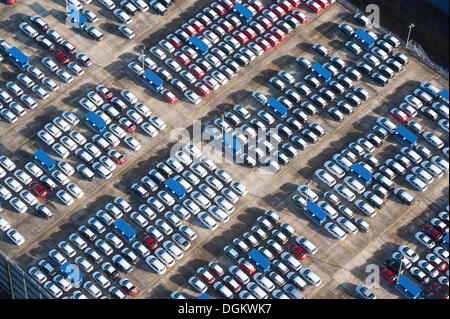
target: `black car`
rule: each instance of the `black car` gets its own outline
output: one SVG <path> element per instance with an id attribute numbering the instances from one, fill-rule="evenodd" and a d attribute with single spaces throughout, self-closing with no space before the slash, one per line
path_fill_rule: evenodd
<path id="1" fill-rule="evenodd" d="M 373 128 L 374 133 L 379 137 L 382 139 L 386 139 L 389 135 L 389 132 L 380 126 L 379 125 L 375 125 Z"/>
<path id="2" fill-rule="evenodd" d="M 296 156 L 297 154 L 295 150 L 289 143 L 284 143 L 281 147 L 281 148 L 286 155 L 292 158 Z"/>
<path id="3" fill-rule="evenodd" d="M 296 148 L 302 150 L 306 149 L 307 145 L 307 143 L 304 139 L 297 135 L 293 135 L 290 140 Z"/>
<path id="4" fill-rule="evenodd" d="M 301 101 L 301 97 L 298 93 L 291 89 L 289 89 L 285 91 L 285 94 L 292 102 L 296 103 L 300 103 Z"/>
<path id="5" fill-rule="evenodd" d="M 317 114 L 318 111 L 316 107 L 315 107 L 310 103 L 305 101 L 301 103 L 300 106 L 303 111 L 309 115 L 313 115 Z"/>
<path id="6" fill-rule="evenodd" d="M 348 103 L 344 101 L 340 101 L 336 104 L 340 111 L 345 114 L 348 115 L 352 114 L 354 110 L 352 106 Z"/>
<path id="7" fill-rule="evenodd" d="M 367 140 L 371 143 L 377 147 L 380 147 L 382 144 L 382 139 L 377 136 L 374 134 L 371 133 L 367 135 Z"/>
<path id="8" fill-rule="evenodd" d="M 229 56 L 233 54 L 235 51 L 232 46 L 224 42 L 219 42 L 217 46 L 220 49 L 224 52 Z"/>
<path id="9" fill-rule="evenodd" d="M 293 110 L 292 113 L 300 122 L 304 124 L 305 123 L 308 121 L 308 115 L 300 109 L 298 108 L 297 108 Z"/>
<path id="10" fill-rule="evenodd" d="M 32 16 L 28 19 L 32 22 L 32 24 L 43 32 L 44 32 L 48 29 L 48 25 L 41 17 L 37 16 Z"/>
<path id="11" fill-rule="evenodd" d="M 385 76 L 387 78 L 392 79 L 395 75 L 395 74 L 394 70 L 393 70 L 386 65 L 382 64 L 377 68 L 381 75 Z"/>
<path id="12" fill-rule="evenodd" d="M 360 72 L 370 76 L 371 75 L 373 71 L 373 67 L 369 65 L 366 63 L 362 62 L 358 62 L 356 65 L 357 68 Z"/>
<path id="13" fill-rule="evenodd" d="M 368 91 L 363 88 L 358 86 L 353 89 L 354 93 L 360 98 L 364 100 L 367 100 L 369 97 L 370 96 Z"/>
<path id="14" fill-rule="evenodd" d="M 315 134 L 321 137 L 322 136 L 325 134 L 325 130 L 317 123 L 309 123 L 308 126 Z"/>
<path id="15" fill-rule="evenodd" d="M 347 67 L 345 70 L 345 71 L 350 78 L 355 81 L 357 81 L 361 80 L 362 76 L 362 75 L 359 71 L 354 68 L 350 67 Z"/>
<path id="16" fill-rule="evenodd" d="M 66 40 L 63 41 L 58 44 L 66 51 L 66 52 L 70 54 L 74 54 L 76 52 L 76 48 L 70 42 Z"/>
<path id="17" fill-rule="evenodd" d="M 339 110 L 334 107 L 332 107 L 328 109 L 327 112 L 331 117 L 339 122 L 342 122 L 344 119 L 344 115 Z"/>
<path id="18" fill-rule="evenodd" d="M 399 52 L 393 52 L 392 55 L 393 58 L 399 62 L 404 66 L 409 63 L 409 60 L 407 56 Z"/>
<path id="19" fill-rule="evenodd" d="M 171 177 L 174 173 L 165 163 L 161 162 L 160 162 L 156 164 L 156 167 L 159 172 L 168 178 L 169 177 Z"/>
<path id="20" fill-rule="evenodd" d="M 343 70 L 345 69 L 347 65 L 345 61 L 338 57 L 335 56 L 330 58 L 330 62 L 335 66 L 340 69 Z"/>
<path id="21" fill-rule="evenodd" d="M 329 84 L 330 89 L 340 95 L 344 94 L 345 92 L 345 87 L 343 85 L 336 81 L 331 81 Z"/>
<path id="22" fill-rule="evenodd" d="M 404 270 L 404 267 L 402 267 L 400 262 L 394 259 L 390 258 L 383 263 L 387 268 L 388 268 L 395 274 L 399 274 L 399 270 L 401 274 Z"/>
<path id="23" fill-rule="evenodd" d="M 348 92 L 350 93 L 346 93 L 344 96 L 350 103 L 352 106 L 357 107 L 361 105 L 361 99 L 357 96 L 355 94 Z"/>
<path id="24" fill-rule="evenodd" d="M 387 59 L 386 62 L 385 62 L 387 66 L 396 72 L 399 72 L 403 70 L 403 65 L 399 62 L 394 59 L 391 58 Z"/>
<path id="25" fill-rule="evenodd" d="M 86 238 L 87 240 L 92 241 L 96 239 L 97 237 L 97 235 L 88 227 L 84 225 L 83 225 L 79 227 L 78 230 L 82 236 Z"/>
<path id="26" fill-rule="evenodd" d="M 153 169 L 149 171 L 148 174 L 152 180 L 153 180 L 160 185 L 164 183 L 166 179 L 157 171 L 154 169 Z"/>
<path id="27" fill-rule="evenodd" d="M 235 61 L 231 59 L 228 59 L 223 63 L 236 73 L 239 72 L 241 68 L 239 64 Z"/>
<path id="28" fill-rule="evenodd" d="M 82 65 L 85 67 L 88 67 L 92 65 L 92 60 L 84 54 L 82 53 L 77 53 L 76 55 L 75 53 L 75 57 L 80 63 Z"/>

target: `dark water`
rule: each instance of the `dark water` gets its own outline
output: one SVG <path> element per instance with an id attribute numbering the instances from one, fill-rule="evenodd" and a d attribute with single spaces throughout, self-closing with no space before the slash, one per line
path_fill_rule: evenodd
<path id="1" fill-rule="evenodd" d="M 448 69 L 449 67 L 449 16 L 448 16 L 430 4 L 425 0 L 349 0 L 355 5 L 363 11 L 365 11 L 366 6 L 370 4 L 377 4 L 380 8 L 380 21 L 381 25 L 395 33 L 406 41 L 408 33 L 408 25 L 412 22 L 416 26 L 412 29 L 411 38 L 420 44 L 430 58 L 435 62 Z M 449 0 L 440 0 L 444 2 Z"/>

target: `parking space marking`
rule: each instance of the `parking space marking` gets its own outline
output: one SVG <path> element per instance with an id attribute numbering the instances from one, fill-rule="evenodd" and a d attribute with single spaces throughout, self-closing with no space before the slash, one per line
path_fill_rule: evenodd
<path id="1" fill-rule="evenodd" d="M 37 111 L 39 107 L 39 109 L 41 109 L 49 104 L 55 100 L 58 96 L 66 91 L 70 88 L 75 84 L 79 82 L 83 79 L 95 69 L 98 67 L 94 65 L 89 69 L 85 72 L 85 74 L 80 77 L 76 78 L 78 79 L 72 83 L 68 83 L 67 86 L 60 91 L 55 93 L 55 95 L 50 98 L 51 99 L 47 101 L 43 104 L 37 108 L 32 111 Z M 26 117 L 22 117 L 19 121 L 13 124 L 7 129 L 4 132 L 0 133 L 0 138 L 12 129 L 21 123 L 27 118 L 27 119 L 31 116 L 27 116 Z M 27 114 L 32 114 L 35 112 L 31 112 Z"/>
<path id="2" fill-rule="evenodd" d="M 138 299 L 141 294 L 142 294 L 152 287 L 163 278 L 172 270 L 173 270 L 177 263 L 178 263 L 185 260 L 184 258 L 189 255 L 192 251 L 199 247 L 204 241 L 208 239 L 220 229 L 222 228 L 220 227 L 219 227 L 214 230 L 208 233 L 202 240 L 197 243 L 197 245 L 192 248 L 180 259 L 170 268 L 163 274 L 159 276 L 146 287 L 143 290 L 142 288 L 141 293 L 132 298 Z M 237 209 L 230 215 L 230 219 L 236 215 L 242 208 L 246 206 L 251 202 L 255 200 L 255 199 L 256 198 L 251 195 L 249 196 L 253 197 L 249 199 Z"/>
<path id="3" fill-rule="evenodd" d="M 172 129 L 170 128 L 168 132 L 164 135 L 160 137 L 158 141 L 154 143 L 147 149 L 126 166 L 119 171 L 89 194 L 83 201 L 81 201 L 73 207 L 67 212 L 59 218 L 53 223 L 40 232 L 33 238 L 30 240 L 17 251 L 8 257 L 11 259 L 18 255 L 22 251 L 26 248 L 33 243 L 40 237 L 44 234 L 51 229 L 64 218 L 74 211 L 77 208 L 88 200 L 105 186 L 110 183 L 125 170 L 130 167 L 139 159 L 147 153 L 154 147 L 158 145 L 163 139 L 171 133 Z"/>

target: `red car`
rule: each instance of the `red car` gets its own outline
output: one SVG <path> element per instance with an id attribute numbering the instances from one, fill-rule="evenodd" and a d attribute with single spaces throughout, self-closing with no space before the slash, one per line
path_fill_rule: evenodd
<path id="1" fill-rule="evenodd" d="M 190 64 L 188 68 L 193 74 L 199 78 L 202 78 L 205 74 L 205 73 L 202 68 L 201 68 L 196 64 Z"/>
<path id="2" fill-rule="evenodd" d="M 227 20 L 223 19 L 219 19 L 218 21 L 218 25 L 223 28 L 226 32 L 230 32 L 234 30 L 234 26 Z"/>
<path id="3" fill-rule="evenodd" d="M 240 42 L 242 44 L 246 44 L 249 40 L 247 36 L 242 32 L 238 30 L 235 30 L 232 34 L 234 38 Z"/>
<path id="4" fill-rule="evenodd" d="M 260 12 L 261 11 L 264 9 L 264 5 L 258 0 L 249 0 L 247 3 L 251 6 L 256 10 Z"/>
<path id="5" fill-rule="evenodd" d="M 232 10 L 234 5 L 237 2 L 230 0 L 218 0 L 219 4 L 226 8 L 226 9 L 230 11 Z"/>
<path id="6" fill-rule="evenodd" d="M 176 52 L 174 55 L 176 59 L 184 65 L 186 65 L 190 63 L 191 61 L 190 59 L 185 53 L 181 52 Z"/>
<path id="7" fill-rule="evenodd" d="M 264 28 L 269 29 L 272 27 L 272 22 L 266 17 L 262 16 L 258 16 L 256 19 L 256 21 L 258 21 Z"/>
<path id="8" fill-rule="evenodd" d="M 147 233 L 143 233 L 140 237 L 141 242 L 148 248 L 151 250 L 154 250 L 158 248 L 158 242 L 152 237 L 148 234 Z"/>
<path id="9" fill-rule="evenodd" d="M 221 5 L 215 2 L 210 5 L 211 9 L 212 9 L 217 13 L 220 15 L 225 15 L 227 12 L 225 8 Z"/>
<path id="10" fill-rule="evenodd" d="M 203 24 L 199 21 L 195 19 L 191 19 L 187 22 L 198 32 L 202 32 L 205 28 Z"/>
<path id="11" fill-rule="evenodd" d="M 311 9 L 311 10 L 317 14 L 320 14 L 318 13 L 322 12 L 322 7 L 318 4 L 312 0 L 308 0 L 306 3 L 306 6 Z"/>
<path id="12" fill-rule="evenodd" d="M 291 5 L 296 8 L 298 8 L 301 4 L 301 0 L 288 0 Z"/>
<path id="13" fill-rule="evenodd" d="M 176 101 L 177 103 L 177 98 L 175 94 L 169 90 L 167 89 L 165 89 L 161 91 L 161 96 L 169 102 L 169 103 L 174 104 Z"/>
<path id="14" fill-rule="evenodd" d="M 274 47 L 278 46 L 280 43 L 278 39 L 272 34 L 270 33 L 268 33 L 264 35 L 264 38 Z"/>
<path id="15" fill-rule="evenodd" d="M 286 14 L 286 12 L 283 8 L 278 5 L 274 4 L 273 4 L 269 7 L 272 12 L 276 14 L 279 18 L 283 18 Z"/>
<path id="16" fill-rule="evenodd" d="M 61 63 L 64 64 L 68 64 L 70 62 L 70 58 L 62 51 L 60 50 L 56 50 L 53 52 L 53 56 Z"/>
<path id="17" fill-rule="evenodd" d="M 187 23 L 183 23 L 185 24 L 181 25 L 182 30 L 186 32 L 189 36 L 193 36 L 197 35 L 197 32 L 195 28 L 189 24 Z"/>
<path id="18" fill-rule="evenodd" d="M 303 24 L 304 24 L 308 21 L 308 17 L 303 13 L 299 11 L 293 11 L 292 14 L 292 16 L 296 18 L 298 20 Z"/>
<path id="19" fill-rule="evenodd" d="M 278 27 L 274 27 L 270 29 L 271 33 L 271 34 L 275 36 L 278 40 L 282 41 L 286 39 L 287 36 L 285 32 L 284 32 L 280 29 Z"/>
<path id="20" fill-rule="evenodd" d="M 303 249 L 298 245 L 294 243 L 289 245 L 289 250 L 297 259 L 304 260 L 307 256 L 307 254 L 305 250 Z"/>
<path id="21" fill-rule="evenodd" d="M 29 186 L 32 192 L 40 198 L 44 198 L 48 193 L 46 189 L 41 185 L 35 181 L 32 181 Z"/>
<path id="22" fill-rule="evenodd" d="M 113 149 L 112 149 L 108 151 L 108 154 L 109 158 L 117 164 L 122 165 L 126 162 L 126 158 L 124 155 L 117 151 Z"/>
<path id="23" fill-rule="evenodd" d="M 106 87 L 102 85 L 98 85 L 96 88 L 96 92 L 102 97 L 107 100 L 109 100 L 113 97 L 114 97 L 113 93 L 107 88 Z"/>
<path id="24" fill-rule="evenodd" d="M 249 275 L 251 275 L 256 272 L 256 269 L 253 264 L 252 264 L 247 260 L 244 258 L 240 258 L 238 261 L 238 266 L 245 272 Z"/>
<path id="25" fill-rule="evenodd" d="M 397 275 L 395 274 L 385 266 L 383 265 L 381 266 L 379 266 L 380 275 L 387 281 L 392 284 L 394 284 L 395 283 L 397 279 Z"/>
<path id="26" fill-rule="evenodd" d="M 271 45 L 267 40 L 261 37 L 259 37 L 256 39 L 256 43 L 265 51 L 266 51 L 270 50 L 272 46 Z"/>
<path id="27" fill-rule="evenodd" d="M 449 296 L 448 287 L 445 286 L 439 283 L 435 283 L 431 285 L 431 289 L 436 297 L 442 299 L 449 299 Z"/>
<path id="28" fill-rule="evenodd" d="M 15 3 L 17 1 L 15 0 L 4 0 L 5 3 L 9 5 L 11 5 Z"/>
<path id="29" fill-rule="evenodd" d="M 397 108 L 392 108 L 390 112 L 392 116 L 401 122 L 406 122 L 408 119 L 408 117 L 406 113 L 401 110 Z"/>
<path id="30" fill-rule="evenodd" d="M 204 84 L 199 82 L 197 82 L 194 86 L 197 91 L 201 94 L 206 97 L 208 97 L 211 93 L 210 89 Z"/>
<path id="31" fill-rule="evenodd" d="M 178 37 L 172 34 L 169 34 L 166 39 L 173 45 L 177 48 L 181 47 L 183 43 L 182 42 Z"/>
<path id="32" fill-rule="evenodd" d="M 215 282 L 215 278 L 209 271 L 202 267 L 199 267 L 196 272 L 197 276 L 203 281 L 208 284 L 211 284 Z"/>
<path id="33" fill-rule="evenodd" d="M 136 128 L 136 125 L 131 122 L 131 121 L 126 118 L 122 117 L 123 118 L 120 118 L 118 122 L 119 122 L 120 126 L 128 132 L 131 133 L 135 132 Z"/>
<path id="34" fill-rule="evenodd" d="M 251 39 L 255 39 L 257 36 L 257 34 L 251 27 L 247 26 L 243 26 L 241 29 L 241 30 L 247 37 Z"/>
<path id="35" fill-rule="evenodd" d="M 125 278 L 123 278 L 119 280 L 119 285 L 125 293 L 129 294 L 130 296 L 134 296 L 138 293 L 138 289 L 132 282 Z"/>
<path id="36" fill-rule="evenodd" d="M 285 0 L 278 0 L 276 1 L 279 6 L 283 9 L 289 12 L 293 10 L 294 7 L 293 6 L 289 1 Z"/>
<path id="37" fill-rule="evenodd" d="M 329 7 L 330 3 L 326 0 L 313 0 L 324 9 L 327 9 Z"/>
<path id="38" fill-rule="evenodd" d="M 424 233 L 434 240 L 434 241 L 439 243 L 442 240 L 443 236 L 441 233 L 432 226 L 430 225 L 426 225 L 423 229 Z"/>

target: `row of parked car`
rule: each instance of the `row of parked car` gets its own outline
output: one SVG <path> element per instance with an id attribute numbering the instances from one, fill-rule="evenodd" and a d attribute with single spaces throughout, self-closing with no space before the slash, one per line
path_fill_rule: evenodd
<path id="1" fill-rule="evenodd" d="M 129 68 L 141 77 L 146 67 L 153 70 L 164 80 L 181 93 L 193 104 L 198 104 L 201 100 L 199 95 L 206 97 L 226 83 L 242 68 L 271 48 L 279 45 L 280 41 L 284 40 L 289 32 L 307 21 L 307 17 L 303 13 L 296 11 L 287 15 L 280 5 L 274 4 L 267 9 L 258 1 L 258 0 L 248 2 L 245 6 L 254 12 L 254 19 L 247 25 L 231 12 L 235 1 L 214 2 L 174 32 L 159 42 L 158 46 L 151 47 L 150 52 L 156 59 L 164 63 L 164 67 L 157 67 L 157 63 L 148 57 L 140 56 L 138 62 L 129 63 Z M 202 56 L 188 44 L 190 37 L 196 35 L 209 46 L 209 52 Z M 178 100 L 175 93 L 170 90 L 166 89 L 160 92 L 164 98 L 173 104 Z M 194 88 L 196 92 L 190 89 L 184 82 L 186 82 Z M 180 76 L 181 80 L 173 76 L 172 71 Z M 170 71 L 164 68 L 168 67 Z M 140 64 L 144 64 L 143 68 Z"/>
<path id="2" fill-rule="evenodd" d="M 392 34 L 385 34 L 381 40 L 377 34 L 370 30 L 366 29 L 365 31 L 377 42 L 369 49 L 356 43 L 355 41 L 349 40 L 345 44 L 346 49 L 357 57 L 362 56 L 362 60 L 356 63 L 356 68 L 363 74 L 367 75 L 376 83 L 382 86 L 386 86 L 396 73 L 401 72 L 409 62 L 409 60 L 406 55 L 398 51 L 395 51 L 401 44 L 400 40 Z M 353 38 L 355 30 L 347 24 L 342 23 L 337 26 L 344 34 L 351 38 Z"/>
<path id="3" fill-rule="evenodd" d="M 203 293 L 207 292 L 209 285 L 224 298 L 229 299 L 233 298 L 248 299 L 265 299 L 269 298 L 282 299 L 305 299 L 300 291 L 304 291 L 308 285 L 319 286 L 322 282 L 320 278 L 308 268 L 303 266 L 301 262 L 305 260 L 308 255 L 314 255 L 318 251 L 316 246 L 304 236 L 296 236 L 296 232 L 292 226 L 287 223 L 281 221 L 280 216 L 273 211 L 267 210 L 257 218 L 256 223 L 248 231 L 233 239 L 232 244 L 224 247 L 225 255 L 231 258 L 232 263 L 228 268 L 228 275 L 222 266 L 215 262 L 209 262 L 207 267 L 198 267 L 196 275 L 189 278 L 188 283 L 196 292 Z M 252 249 L 256 249 L 271 262 L 271 267 L 265 274 L 257 270 L 246 254 Z M 171 298 L 178 299 L 186 299 L 184 295 L 176 291 L 171 294 Z"/>
<path id="4" fill-rule="evenodd" d="M 443 248 L 442 238 L 449 232 L 449 216 L 447 211 L 440 212 L 436 217 L 433 217 L 428 225 L 424 226 L 423 231 L 416 232 L 415 237 L 427 250 L 425 258 L 421 259 L 418 253 L 409 247 L 404 245 L 399 246 L 397 250 L 379 267 L 381 276 L 389 283 L 394 284 L 400 274 L 407 272 L 418 282 L 427 288 L 423 293 L 423 297 L 428 298 L 433 298 L 448 299 L 449 280 L 448 267 L 449 256 L 448 247 Z"/>
<path id="5" fill-rule="evenodd" d="M 61 67 L 50 57 L 45 57 L 40 60 L 43 66 L 56 75 L 58 79 L 65 83 L 69 83 L 73 81 L 73 75 L 78 76 L 84 75 L 84 71 L 76 61 L 85 67 L 91 66 L 92 62 L 84 53 L 75 53 L 76 49 L 69 41 L 65 40 L 53 29 L 49 28 L 48 24 L 39 16 L 31 16 L 28 22 L 25 21 L 19 24 L 19 29 L 30 38 L 35 40 L 40 45 L 50 52 L 55 59 L 70 70 L 71 74 Z M 29 109 L 35 109 L 39 104 L 29 95 L 31 94 L 42 100 L 48 99 L 49 95 L 48 91 L 53 92 L 59 90 L 60 86 L 53 80 L 49 77 L 39 68 L 30 64 L 24 72 L 17 74 L 16 81 L 10 81 L 6 83 L 6 89 L 0 89 L 0 114 L 4 119 L 10 123 L 15 123 L 19 117 L 26 116 L 27 110 L 21 105 L 25 105 Z M 0 48 L 6 50 L 11 46 L 4 40 L 0 38 Z M 74 57 L 75 62 L 70 60 L 71 55 Z M 26 91 L 30 89 L 30 94 Z M 20 102 L 15 101 L 14 98 Z"/>

